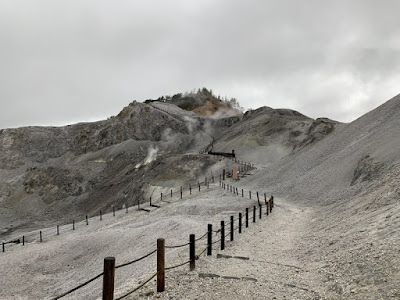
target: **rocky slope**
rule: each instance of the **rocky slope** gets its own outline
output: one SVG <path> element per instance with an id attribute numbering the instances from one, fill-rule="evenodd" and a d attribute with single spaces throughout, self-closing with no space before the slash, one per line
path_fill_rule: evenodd
<path id="1" fill-rule="evenodd" d="M 273 227 L 263 228 L 263 235 L 272 236 L 271 240 L 260 240 L 256 231 L 248 240 L 249 247 L 235 247 L 233 253 L 247 252 L 261 261 L 271 259 L 270 253 L 282 265 L 294 264 L 300 273 L 282 273 L 280 269 L 260 270 L 259 281 L 274 289 L 272 295 L 258 288 L 256 297 L 292 295 L 289 275 L 299 287 L 306 286 L 311 293 L 301 289 L 294 297 L 301 299 L 397 299 L 400 295 L 398 284 L 400 280 L 400 204 L 400 151 L 400 95 L 348 125 L 322 118 L 314 120 L 294 111 L 264 107 L 237 117 L 220 119 L 199 116 L 194 109 L 183 110 L 171 102 L 157 101 L 148 104 L 132 103 L 117 116 L 105 121 L 88 124 L 79 124 L 61 128 L 24 128 L 3 130 L 0 134 L 0 208 L 3 236 L 13 236 L 14 229 L 24 230 L 57 220 L 96 212 L 113 204 L 135 203 L 204 175 L 217 172 L 228 166 L 224 161 L 212 156 L 198 155 L 197 151 L 214 140 L 214 150 L 230 152 L 233 148 L 239 159 L 254 162 L 257 167 L 252 176 L 241 180 L 239 184 L 247 190 L 266 191 L 279 199 L 275 213 L 283 214 Z M 173 207 L 156 210 L 161 221 L 153 222 L 143 214 L 138 225 L 134 225 L 135 218 L 126 223 L 135 228 L 137 238 L 143 238 L 142 223 L 154 225 L 154 232 L 145 232 L 149 245 L 160 233 L 173 235 L 173 227 L 178 226 L 184 231 L 184 224 L 196 215 L 196 224 L 192 224 L 192 229 L 205 225 L 208 219 L 225 217 L 231 213 L 232 196 L 221 192 L 202 198 L 191 199 L 182 206 L 178 201 Z M 229 264 L 219 263 L 217 270 L 212 266 L 202 266 L 205 271 L 228 273 L 236 270 Z M 90 234 L 92 239 L 101 246 L 102 255 L 107 255 L 100 225 L 98 229 Z M 206 282 L 213 287 L 207 299 L 215 299 L 215 291 L 228 287 L 225 281 Z M 194 298 L 198 296 L 187 289 L 181 289 L 178 283 L 174 288 L 181 297 Z M 132 250 L 119 241 L 117 254 L 128 258 Z M 113 228 L 119 233 L 124 230 L 111 222 L 107 230 L 109 237 L 117 238 Z M 79 248 L 84 252 L 91 251 L 95 256 L 98 250 L 83 243 Z M 269 274 L 280 277 L 278 283 L 264 280 Z M 250 271 L 244 265 L 236 272 L 244 276 Z M 215 214 L 215 208 L 222 202 L 227 207 Z M 244 203 L 235 198 L 235 212 Z M 50 245 L 58 248 L 62 242 L 58 240 Z M 32 255 L 28 250 L 23 249 L 27 259 Z M 191 283 L 194 290 L 200 280 Z M 19 257 L 7 254 L 17 262 Z M 167 223 L 169 231 L 161 231 Z M 94 260 L 86 255 L 85 262 Z M 292 219 L 298 223 L 287 225 Z M 246 283 L 239 286 L 250 288 Z M 54 267 L 49 261 L 50 270 Z"/>
<path id="2" fill-rule="evenodd" d="M 340 127 L 340 123 L 325 118 L 321 118 L 314 120 L 295 111 L 287 109 L 274 109 L 267 107 L 262 107 L 253 111 L 248 111 L 240 121 L 232 125 L 232 127 L 220 134 L 214 147 L 219 151 L 230 151 L 235 148 L 235 152 L 242 158 L 245 154 L 246 159 L 254 161 L 264 164 L 271 164 L 278 161 L 283 157 L 321 140 L 326 136 L 332 133 L 336 127 Z"/>
<path id="3" fill-rule="evenodd" d="M 0 130 L 0 213 L 3 232 L 8 232 L 22 226 L 30 226 L 36 222 L 40 225 L 44 221 L 78 218 L 111 205 L 133 204 L 145 200 L 144 195 L 148 193 L 148 184 L 152 181 L 148 175 L 157 165 L 150 162 L 172 155 L 184 153 L 197 144 L 201 145 L 210 141 L 209 135 L 205 134 L 201 124 L 197 124 L 197 120 L 191 117 L 179 118 L 150 105 L 134 102 L 122 110 L 118 115 L 107 120 L 93 123 L 83 123 L 62 127 L 29 127 Z M 205 161 L 200 159 L 193 173 L 205 171 L 201 166 Z M 158 168 L 160 173 L 167 170 Z"/>

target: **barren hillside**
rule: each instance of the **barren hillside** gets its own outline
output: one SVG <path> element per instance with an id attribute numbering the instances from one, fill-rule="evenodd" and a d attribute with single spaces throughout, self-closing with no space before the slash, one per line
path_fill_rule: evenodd
<path id="1" fill-rule="evenodd" d="M 117 116 L 101 122 L 57 128 L 28 128 L 8 129 L 0 131 L 0 216 L 4 240 L 61 221 L 70 222 L 71 218 L 82 218 L 86 214 L 97 215 L 100 210 L 109 210 L 112 205 L 135 205 L 157 195 L 212 175 L 218 177 L 223 169 L 232 169 L 232 161 L 197 152 L 213 141 L 213 151 L 235 152 L 238 159 L 254 163 L 257 169 L 238 182 L 226 181 L 241 188 L 273 194 L 277 199 L 273 216 L 261 222 L 220 254 L 249 257 L 248 261 L 221 260 L 214 255 L 210 260 L 199 260 L 197 271 L 190 273 L 180 270 L 171 272 L 167 293 L 155 295 L 153 282 L 131 298 L 224 299 L 400 299 L 400 189 L 400 95 L 348 125 L 323 118 L 315 120 L 291 110 L 263 107 L 231 118 L 224 114 L 222 120 L 206 101 L 193 107 L 180 96 L 173 99 L 130 104 Z M 76 233 L 68 232 L 65 239 L 50 238 L 42 244 L 35 240 L 27 247 L 13 245 L 11 250 L 0 256 L 1 273 L 8 269 L 9 277 L 3 277 L 0 298 L 11 299 L 18 297 L 32 299 L 52 296 L 95 274 L 105 256 L 112 255 L 124 261 L 142 254 L 161 236 L 178 243 L 192 233 L 201 234 L 209 222 L 215 223 L 257 202 L 249 199 L 245 200 L 219 188 L 216 183 L 204 194 L 194 194 L 181 201 L 177 199 L 149 212 L 137 212 L 101 223 L 97 219 L 94 232 L 87 228 Z M 154 261 L 135 268 L 134 277 L 127 270 L 118 280 L 117 294 L 127 291 L 145 279 L 154 266 Z M 99 297 L 96 286 L 90 286 L 82 292 L 88 300 Z M 186 253 L 176 251 L 170 258 L 175 261 L 185 258 Z M 28 272 L 36 279 L 20 290 L 19 283 L 28 280 Z M 196 109 L 211 111 L 206 117 Z M 46 290 L 38 289 L 37 284 L 46 286 Z M 214 273 L 216 279 L 203 276 Z M 234 278 L 253 278 L 248 281 Z M 68 299 L 79 299 L 77 294 Z M 66 276 L 65 284 L 59 281 Z"/>

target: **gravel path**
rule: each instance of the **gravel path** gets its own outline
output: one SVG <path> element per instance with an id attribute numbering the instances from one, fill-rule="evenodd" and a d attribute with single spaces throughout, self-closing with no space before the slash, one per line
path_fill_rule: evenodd
<path id="1" fill-rule="evenodd" d="M 166 282 L 166 292 L 155 294 L 156 286 L 155 280 L 127 299 L 280 299 L 322 299 L 327 292 L 323 286 L 327 275 L 319 271 L 319 266 L 308 259 L 307 253 L 312 246 L 306 241 L 310 238 L 308 229 L 313 213 L 312 209 L 305 210 L 295 204 L 284 199 L 276 199 L 276 204 L 272 214 L 259 220 L 257 215 L 256 224 L 249 222 L 249 228 L 244 228 L 242 234 L 236 236 L 234 242 L 228 242 L 224 251 L 218 250 L 213 251 L 212 257 L 202 256 L 196 263 L 196 268 L 193 272 L 188 271 L 188 265 L 168 272 Z M 196 248 L 203 248 L 202 244 Z M 215 248 L 219 248 L 218 242 Z"/>

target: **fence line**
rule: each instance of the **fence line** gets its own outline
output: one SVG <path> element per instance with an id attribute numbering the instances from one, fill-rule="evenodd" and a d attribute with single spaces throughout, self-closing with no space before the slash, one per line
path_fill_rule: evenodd
<path id="1" fill-rule="evenodd" d="M 105 215 L 111 213 L 111 211 L 107 210 L 106 211 L 100 210 L 98 214 L 86 215 L 84 219 L 80 221 L 76 222 L 74 219 L 72 223 L 61 224 L 57 224 L 54 228 L 50 228 L 38 229 L 27 233 L 9 240 L 2 242 L 2 252 L 5 252 L 7 244 L 18 244 L 22 243 L 24 245 L 29 242 L 27 238 L 35 239 L 36 240 L 39 236 L 39 241 L 43 243 L 43 237 L 55 234 L 53 236 L 59 235 L 64 232 L 68 231 L 67 227 L 71 226 L 71 230 L 75 230 L 77 225 L 82 222 L 86 222 L 86 225 L 89 225 L 89 219 L 96 218 L 100 216 L 100 221 L 102 221 Z M 209 182 L 215 183 L 214 175 L 210 177 L 205 177 L 205 181 L 197 181 L 195 186 L 200 186 L 202 185 L 207 186 L 207 191 L 209 188 Z M 125 206 L 126 213 L 128 213 L 129 204 L 127 203 L 123 205 L 121 209 L 115 210 L 115 206 L 111 204 L 113 216 L 115 217 L 116 213 L 123 211 Z M 171 189 L 170 197 L 177 194 L 181 194 L 181 199 L 183 199 L 183 188 L 181 185 L 180 189 L 174 191 Z M 138 210 L 146 210 L 140 207 L 140 201 L 138 201 Z M 152 204 L 149 206 L 161 207 L 159 206 Z M 162 199 L 162 196 L 160 196 L 156 201 Z M 130 206 L 135 207 L 136 205 Z M 202 190 L 199 188 L 200 192 Z M 163 201 L 169 203 L 171 202 Z"/>
<path id="2" fill-rule="evenodd" d="M 230 229 L 225 235 L 224 230 L 224 221 L 221 221 L 221 228 L 218 230 L 211 230 L 209 229 L 213 227 L 210 223 L 208 226 L 209 230 L 199 238 L 195 239 L 193 234 L 193 241 L 198 241 L 202 239 L 206 236 L 213 232 L 217 233 L 221 232 L 222 236 L 218 240 L 214 241 L 208 240 L 206 247 L 202 249 L 198 255 L 194 255 L 194 258 L 192 258 L 192 254 L 190 254 L 191 259 L 170 267 L 163 268 L 162 273 L 165 277 L 165 271 L 174 269 L 192 263 L 192 259 L 196 260 L 200 258 L 202 254 L 206 253 L 206 250 L 210 250 L 212 246 L 220 242 L 221 242 L 221 250 L 224 250 L 225 246 L 225 241 L 230 235 L 231 237 L 230 241 L 233 241 L 231 233 L 232 233 Z M 52 300 L 56 300 L 61 298 L 85 286 L 105 274 L 105 271 L 96 276 L 60 295 L 51 299 Z M 157 272 L 144 282 L 134 289 L 115 299 L 117 300 L 122 299 L 138 290 L 152 280 L 155 276 L 159 275 L 161 271 L 157 269 Z M 113 267 L 116 269 L 121 268 L 130 265 L 143 259 L 150 256 L 156 252 L 158 253 L 159 249 L 156 249 L 141 257 L 132 261 Z M 165 243 L 163 241 L 163 252 L 165 249 L 178 248 L 190 245 L 191 247 L 195 247 L 195 243 L 191 242 L 179 245 L 173 246 L 165 246 Z M 231 215 L 231 220 L 239 221 L 239 225 L 233 228 L 234 231 L 241 228 L 242 222 L 241 216 L 242 212 L 239 212 L 239 218 L 234 219 Z M 273 197 L 266 202 L 268 204 L 265 205 L 270 212 L 272 212 L 273 204 Z M 195 253 L 195 249 L 190 249 L 191 253 Z M 103 296 L 106 291 L 104 291 L 104 286 L 108 286 L 103 284 Z M 211 256 L 211 250 L 206 254 Z M 249 212 L 249 208 L 246 208 L 245 212 Z M 112 284 L 112 294 L 114 290 L 114 286 Z M 261 209 L 264 205 L 260 204 L 259 206 Z M 255 223 L 255 219 L 253 214 L 253 223 Z M 256 206 L 253 206 L 254 212 Z M 157 279 L 157 286 L 158 284 L 159 279 Z M 240 229 L 238 233 L 241 233 Z"/>
<path id="3" fill-rule="evenodd" d="M 201 255 L 208 249 L 207 255 L 211 255 L 212 246 L 220 242 L 221 242 L 221 250 L 224 250 L 225 246 L 225 241 L 227 237 L 231 236 L 231 241 L 233 241 L 232 228 L 225 235 L 225 228 L 224 221 L 221 221 L 221 228 L 216 230 L 209 229 L 207 232 L 197 239 L 190 237 L 191 242 L 178 245 L 166 246 L 163 241 L 163 248 L 170 249 L 190 246 L 190 260 L 176 265 L 165 268 L 163 266 L 162 274 L 165 274 L 165 270 L 170 270 L 189 264 L 194 268 L 194 260 L 199 259 Z M 66 296 L 83 287 L 103 276 L 103 296 L 108 285 L 111 289 L 111 284 L 106 285 L 104 283 L 106 279 L 106 269 L 105 271 L 97 275 L 62 294 L 50 299 L 56 300 Z M 139 258 L 123 264 L 115 266 L 113 266 L 112 277 L 115 270 L 138 262 L 146 258 L 159 251 L 158 247 L 156 249 Z M 197 255 L 192 256 L 192 250 L 195 254 L 195 250 L 191 247 L 195 247 L 195 241 L 199 241 L 206 237 L 208 236 L 207 246 Z M 138 290 L 148 283 L 157 275 L 157 280 L 161 272 L 159 269 L 155 274 L 131 291 L 115 299 L 117 300 L 122 299 Z M 273 196 L 267 201 L 266 198 L 266 193 L 264 193 L 266 212 L 267 216 L 269 212 L 271 212 L 274 205 Z M 239 196 L 238 189 L 228 184 L 228 189 L 226 189 L 227 185 L 221 181 L 221 174 L 220 177 L 219 186 Z M 240 212 L 238 218 L 231 218 L 231 222 L 239 221 L 239 226 L 233 227 L 233 231 L 239 230 L 240 234 L 242 231 L 242 215 Z M 205 177 L 205 181 L 198 181 L 197 183 L 200 193 L 201 189 L 201 185 L 203 184 L 209 188 L 209 184 L 211 180 Z M 182 185 L 179 190 L 174 192 L 172 188 L 169 194 L 171 198 L 176 193 L 180 194 L 180 199 L 182 199 L 183 190 Z M 221 238 L 213 242 L 211 240 L 210 235 L 213 232 L 217 234 L 221 232 Z M 245 213 L 246 229 L 248 226 L 249 215 L 248 217 L 249 208 L 246 209 Z M 260 219 L 261 217 L 261 210 L 263 206 L 260 202 L 258 191 L 256 194 L 260 211 Z M 66 224 L 57 226 L 56 234 L 59 235 L 61 228 L 72 224 Z M 40 231 L 40 239 L 42 242 L 42 232 L 54 231 L 50 227 Z M 7 242 L 3 242 L 3 252 L 5 251 L 4 244 L 11 243 L 16 243 L 16 239 Z M 253 205 L 253 223 L 255 223 L 255 215 L 256 209 Z M 255 167 L 250 164 L 244 163 L 243 165 L 250 169 Z M 114 292 L 114 278 L 112 278 L 112 295 Z M 161 192 L 159 200 L 163 202 L 163 194 Z M 114 205 L 112 206 L 113 217 L 115 215 Z M 88 216 L 85 217 L 86 225 L 88 225 Z M 100 211 L 100 222 L 102 219 L 102 211 Z M 22 236 L 23 244 L 25 241 L 25 235 Z M 192 192 L 191 185 L 189 183 L 189 191 Z M 75 222 L 73 219 L 73 230 L 75 229 Z M 212 182 L 215 183 L 215 179 L 212 175 Z M 240 163 L 235 158 L 231 158 L 236 162 Z M 244 197 L 244 191 L 242 188 L 242 197 Z M 249 191 L 249 197 L 251 200 L 251 191 Z M 138 200 L 138 209 L 140 209 L 140 204 Z M 128 204 L 126 207 L 126 212 L 128 212 Z M 224 180 L 225 178 L 225 171 L 224 173 Z"/>

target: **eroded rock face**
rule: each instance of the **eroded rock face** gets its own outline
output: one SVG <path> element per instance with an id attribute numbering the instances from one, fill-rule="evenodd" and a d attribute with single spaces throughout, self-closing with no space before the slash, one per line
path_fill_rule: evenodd
<path id="1" fill-rule="evenodd" d="M 316 120 L 312 121 L 312 123 L 308 125 L 307 131 L 292 131 L 289 138 L 293 144 L 293 150 L 302 148 L 306 146 L 314 143 L 322 139 L 334 131 L 335 127 L 340 122 L 335 121 L 325 118 L 317 118 Z"/>
<path id="2" fill-rule="evenodd" d="M 187 134 L 188 130 L 185 123 L 145 104 L 134 102 L 123 109 L 118 116 L 102 121 L 91 123 L 81 123 L 69 126 L 61 127 L 25 127 L 13 129 L 5 129 L 0 131 L 0 169 L 13 169 L 28 163 L 43 163 L 49 159 L 59 157 L 68 152 L 79 155 L 100 150 L 107 147 L 117 144 L 130 139 L 139 140 L 160 141 L 164 132 L 168 127 L 173 133 Z"/>
<path id="3" fill-rule="evenodd" d="M 366 155 L 360 159 L 354 171 L 354 175 L 350 185 L 353 185 L 362 182 L 376 180 L 381 174 L 384 168 L 384 163 L 377 161 L 369 155 Z"/>
<path id="4" fill-rule="evenodd" d="M 42 168 L 32 167 L 27 170 L 25 176 L 23 186 L 24 184 L 24 189 L 27 194 L 38 193 L 46 204 L 49 204 L 53 202 L 69 196 L 78 196 L 84 193 L 87 189 L 87 182 L 84 181 L 84 177 L 78 172 L 61 168 L 49 167 Z"/>
<path id="5" fill-rule="evenodd" d="M 142 163 L 151 147 L 156 148 L 160 155 L 185 152 L 193 143 L 194 137 L 199 129 L 190 127 L 184 118 L 179 119 L 159 109 L 143 103 L 132 102 L 116 116 L 103 121 L 84 123 L 61 127 L 28 127 L 0 130 L 0 207 L 19 215 L 23 215 L 28 212 L 40 221 L 44 216 L 58 218 L 68 214 L 72 205 L 75 216 L 111 204 L 109 203 L 121 204 L 127 201 L 144 201 L 142 186 L 147 179 L 145 170 L 136 170 L 135 166 Z M 132 188 L 133 182 L 138 183 Z"/>
<path id="6" fill-rule="evenodd" d="M 245 152 L 245 148 L 252 148 L 259 153 L 250 159 L 261 161 L 267 164 L 275 162 L 288 155 L 293 152 L 297 152 L 323 139 L 334 131 L 339 122 L 334 121 L 324 118 L 320 118 L 315 120 L 304 115 L 296 111 L 288 109 L 275 109 L 268 107 L 262 107 L 255 110 L 246 112 L 242 120 L 232 125 L 227 132 L 222 134 L 217 146 L 218 150 L 223 150 L 228 151 L 234 147 L 240 151 Z"/>

